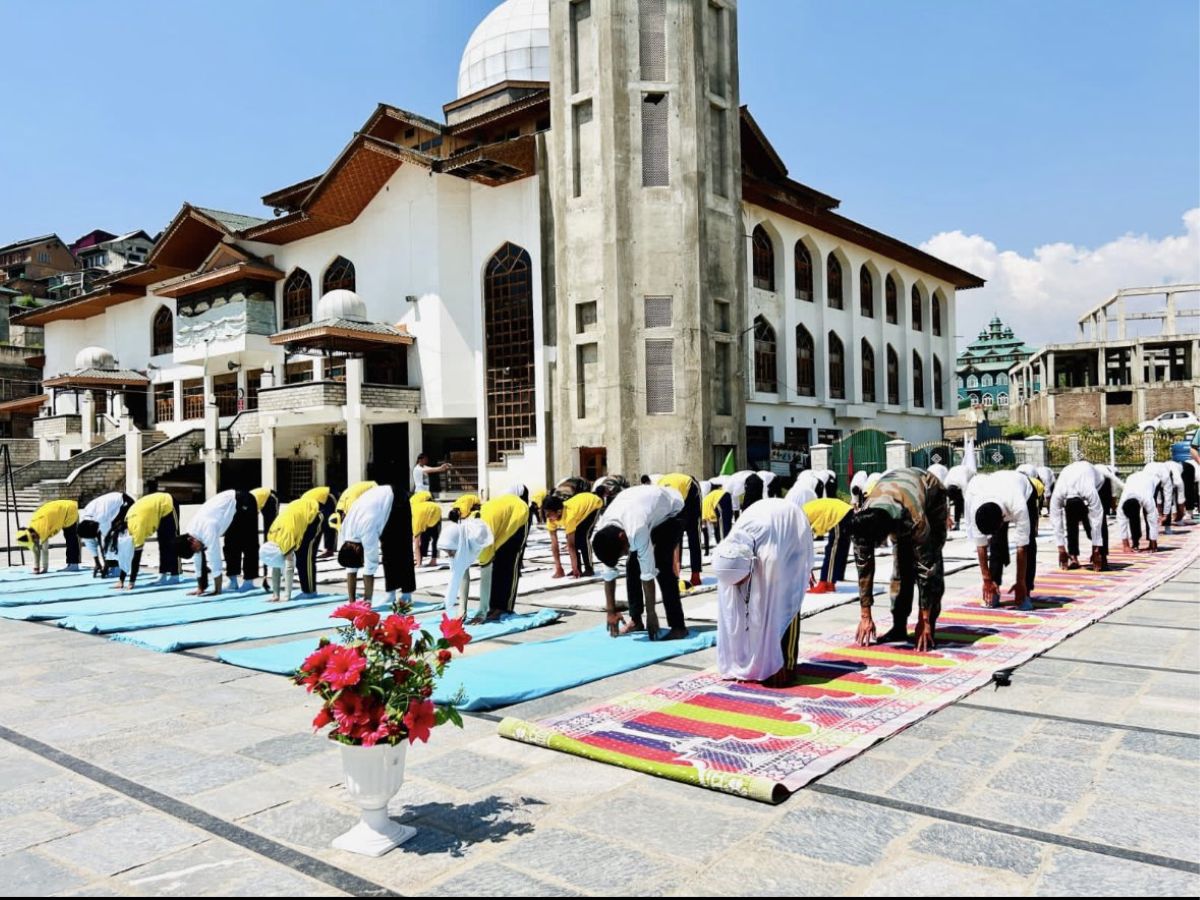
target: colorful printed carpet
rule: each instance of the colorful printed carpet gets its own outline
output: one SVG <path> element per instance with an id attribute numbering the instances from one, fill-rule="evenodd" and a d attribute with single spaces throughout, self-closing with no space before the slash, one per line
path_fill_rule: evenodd
<path id="1" fill-rule="evenodd" d="M 773 804 L 880 741 L 988 683 L 996 670 L 1019 666 L 1162 583 L 1200 555 L 1200 526 L 1161 539 L 1162 554 L 1113 554 L 1113 572 L 1049 571 L 1038 575 L 1034 612 L 1024 613 L 1009 606 L 998 609 L 981 608 L 977 595 L 949 597 L 938 623 L 937 650 L 921 654 L 902 644 L 855 647 L 853 629 L 801 644 L 803 663 L 794 684 L 785 690 L 723 680 L 714 672 L 705 672 L 632 693 L 580 711 L 533 723 L 507 717 L 498 728 L 504 737 Z M 1054 556 L 1043 552 L 1042 567 L 1054 566 Z"/>

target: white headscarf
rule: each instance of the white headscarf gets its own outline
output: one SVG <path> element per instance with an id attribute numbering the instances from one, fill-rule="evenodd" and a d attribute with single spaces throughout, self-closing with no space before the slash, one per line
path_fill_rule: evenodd
<path id="1" fill-rule="evenodd" d="M 712 558 L 712 567 L 720 585 L 730 586 L 739 584 L 751 574 L 754 561 L 754 552 L 753 547 L 737 540 L 726 540 L 717 546 Z"/>
<path id="2" fill-rule="evenodd" d="M 452 618 L 461 616 L 466 610 L 457 611 L 458 595 L 461 583 L 469 568 L 479 557 L 483 551 L 493 543 L 494 535 L 487 523 L 477 518 L 470 518 L 456 523 L 445 523 L 439 536 L 439 546 L 444 551 L 453 554 L 450 580 L 447 586 L 444 602 L 446 611 Z"/>
<path id="3" fill-rule="evenodd" d="M 283 569 L 285 557 L 281 549 L 275 542 L 267 541 L 260 547 L 259 554 L 259 561 L 269 569 Z"/>
<path id="4" fill-rule="evenodd" d="M 938 463 L 933 463 L 927 467 L 927 471 L 937 477 L 942 486 L 945 486 L 949 470 L 945 465 Z M 1028 473 L 1032 477 L 1034 473 L 1032 471 Z"/>
<path id="5" fill-rule="evenodd" d="M 798 478 L 797 482 L 788 490 L 785 499 L 791 503 L 801 508 L 810 501 L 818 499 L 816 494 L 812 487 L 800 482 Z"/>

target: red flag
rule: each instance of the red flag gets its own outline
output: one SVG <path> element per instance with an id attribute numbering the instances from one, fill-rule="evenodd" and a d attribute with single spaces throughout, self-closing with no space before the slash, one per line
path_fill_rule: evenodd
<path id="1" fill-rule="evenodd" d="M 849 450 L 847 473 L 847 485 L 853 478 L 854 474 L 853 451 L 852 445 Z"/>

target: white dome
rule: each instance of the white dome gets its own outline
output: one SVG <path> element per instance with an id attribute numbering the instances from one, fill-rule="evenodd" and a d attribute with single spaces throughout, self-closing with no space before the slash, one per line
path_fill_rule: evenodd
<path id="1" fill-rule="evenodd" d="M 458 97 L 463 97 L 507 80 L 524 81 L 550 81 L 549 22 L 549 0 L 505 0 L 488 15 L 474 31 L 462 55 L 458 80 Z"/>
<path id="2" fill-rule="evenodd" d="M 338 318 L 362 322 L 367 321 L 365 304 L 355 292 L 344 289 L 336 289 L 325 294 L 319 299 L 315 320 L 333 319 Z"/>
<path id="3" fill-rule="evenodd" d="M 80 350 L 75 357 L 75 369 L 100 369 L 111 370 L 116 368 L 116 363 L 114 355 L 106 349 L 98 346 L 89 346 Z"/>

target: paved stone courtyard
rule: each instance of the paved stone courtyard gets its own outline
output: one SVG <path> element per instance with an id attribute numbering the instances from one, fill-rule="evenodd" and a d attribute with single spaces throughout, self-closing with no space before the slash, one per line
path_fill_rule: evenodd
<path id="1" fill-rule="evenodd" d="M 468 716 L 462 732 L 446 727 L 409 752 L 408 778 L 391 811 L 419 831 L 407 845 L 375 861 L 331 849 L 328 843 L 357 818 L 342 792 L 337 747 L 310 733 L 313 700 L 285 679 L 221 665 L 210 651 L 166 655 L 43 625 L 0 621 L 9 685 L 0 698 L 0 852 L 5 895 L 269 895 L 396 894 L 911 895 L 1200 895 L 1200 561 L 1176 578 L 1017 670 L 1009 687 L 981 690 L 875 747 L 778 806 L 767 806 L 500 739 L 495 732 L 500 715 L 544 716 L 714 664 L 715 650 L 694 654 L 494 713 Z M 555 626 L 479 645 L 472 653 L 597 625 L 599 614 L 576 611 Z M 852 625 L 858 613 L 850 604 L 805 620 L 808 638 Z M 950 592 L 973 584 L 971 571 L 949 577 Z M 596 585 L 565 590 L 594 594 Z"/>

